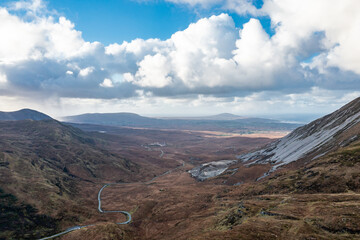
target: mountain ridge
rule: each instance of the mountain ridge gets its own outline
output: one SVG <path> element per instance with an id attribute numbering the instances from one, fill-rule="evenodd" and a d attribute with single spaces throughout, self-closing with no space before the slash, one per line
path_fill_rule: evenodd
<path id="1" fill-rule="evenodd" d="M 240 133 L 248 134 L 249 132 L 264 131 L 285 131 L 287 132 L 301 125 L 300 124 L 284 123 L 276 120 L 260 118 L 248 118 L 230 114 L 223 114 L 206 117 L 192 118 L 156 118 L 144 117 L 140 115 L 132 113 L 93 113 L 91 114 L 86 114 L 64 117 L 64 121 L 71 123 L 89 124 L 110 126 L 144 128 L 165 129 L 192 130 L 217 131 Z"/>

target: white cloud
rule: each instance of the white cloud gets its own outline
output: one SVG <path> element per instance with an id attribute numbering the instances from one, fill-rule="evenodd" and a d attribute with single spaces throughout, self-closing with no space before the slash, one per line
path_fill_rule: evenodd
<path id="1" fill-rule="evenodd" d="M 321 55 L 324 59 L 318 67 L 338 67 L 344 70 L 351 70 L 360 75 L 360 54 L 353 53 L 360 53 L 360 46 L 357 41 L 360 37 L 360 16 L 359 12 L 360 6 L 360 2 L 355 0 L 345 0 L 341 1 L 333 0 L 319 0 L 315 1 L 307 0 L 300 1 L 294 0 L 282 0 L 274 1 L 266 0 L 262 9 L 270 16 L 273 24 L 277 26 L 275 38 L 282 47 L 300 48 L 300 42 L 305 39 L 314 37 L 314 33 L 323 31 L 325 36 L 322 42 L 322 48 L 326 50 L 325 54 Z"/>
<path id="2" fill-rule="evenodd" d="M 143 87 L 150 87 L 161 88 L 171 84 L 172 80 L 171 76 L 169 76 L 171 69 L 168 63 L 168 59 L 164 56 L 159 53 L 153 56 L 148 55 L 138 64 L 139 68 L 136 74 L 136 80 L 133 82 L 136 84 Z M 132 78 L 127 78 L 130 79 Z"/>
<path id="3" fill-rule="evenodd" d="M 250 0 L 226 0 L 224 4 L 223 9 L 233 11 L 241 15 L 244 15 L 249 14 L 253 16 L 263 15 L 262 11 L 256 8 L 252 3 L 254 1 Z"/>
<path id="4" fill-rule="evenodd" d="M 92 73 L 95 69 L 94 67 L 88 67 L 83 69 L 82 68 L 79 72 L 79 75 L 83 77 L 85 77 Z"/>
<path id="5" fill-rule="evenodd" d="M 7 82 L 7 77 L 4 73 L 3 75 L 0 71 L 0 84 L 8 83 Z"/>
<path id="6" fill-rule="evenodd" d="M 175 3 L 180 4 L 187 4 L 191 6 L 200 5 L 204 7 L 210 7 L 212 5 L 217 4 L 221 4 L 225 1 L 221 0 L 166 0 L 166 1 Z"/>
<path id="7" fill-rule="evenodd" d="M 166 42 L 164 42 L 158 39 L 149 39 L 147 40 L 139 39 L 140 38 L 133 40 L 130 42 L 125 41 L 121 44 L 115 43 L 105 47 L 105 53 L 109 55 L 120 55 L 125 53 L 130 54 L 128 53 L 134 54 L 134 55 L 143 57 L 145 52 L 146 53 L 153 52 L 160 47 L 166 46 Z"/>
<path id="8" fill-rule="evenodd" d="M 354 89 L 360 89 L 360 46 L 357 41 L 360 37 L 360 2 L 353 0 L 320 0 L 316 1 L 304 0 L 266 0 L 262 9 L 257 9 L 247 0 L 170 0 L 174 2 L 199 7 L 210 7 L 215 4 L 221 9 L 230 9 L 240 14 L 249 14 L 254 16 L 240 28 L 236 28 L 233 20 L 227 13 L 201 19 L 189 25 L 187 29 L 176 32 L 168 39 L 138 39 L 104 46 L 98 42 L 87 42 L 71 21 L 48 11 L 41 0 L 18 2 L 10 8 L 0 7 L 0 80 L 3 84 L 0 93 L 5 96 L 19 96 L 33 98 L 55 97 L 76 99 L 80 98 L 117 99 L 121 102 L 135 105 L 144 104 L 143 99 L 156 105 L 153 109 L 164 109 L 167 102 L 185 109 L 186 104 L 211 111 L 211 105 L 221 106 L 225 109 L 251 112 L 257 103 L 269 107 L 284 101 L 284 109 L 296 102 L 305 102 L 306 97 L 320 105 L 322 104 L 310 95 L 320 95 L 321 99 L 338 104 L 336 98 L 325 98 L 322 93 L 333 95 L 345 101 L 340 95 L 355 96 Z M 265 14 L 271 18 L 274 32 L 273 37 L 267 34 L 257 17 Z M 26 11 L 25 16 L 15 13 L 19 10 Z M 237 100 L 228 100 L 237 95 Z"/>
<path id="9" fill-rule="evenodd" d="M 46 6 L 42 0 L 25 1 L 21 0 L 22 1 L 12 2 L 10 5 L 10 9 L 15 10 L 25 10 L 27 11 L 27 15 L 34 16 L 36 16 L 37 13 L 44 11 L 46 11 Z"/>
<path id="10" fill-rule="evenodd" d="M 16 62 L 31 59 L 38 60 L 46 58 L 60 60 L 67 59 L 93 53 L 96 49 L 101 47 L 101 44 L 96 42 L 92 43 L 86 42 L 81 38 L 81 32 L 74 29 L 75 25 L 65 18 L 61 16 L 57 21 L 52 17 L 37 17 L 30 21 L 25 21 L 19 17 L 11 14 L 7 9 L 0 7 L 0 37 L 0 62 Z"/>
<path id="11" fill-rule="evenodd" d="M 114 86 L 114 85 L 111 79 L 105 78 L 103 82 L 98 85 L 105 88 L 113 88 Z"/>
<path id="12" fill-rule="evenodd" d="M 244 15 L 249 14 L 255 16 L 260 15 L 262 14 L 260 10 L 256 8 L 253 4 L 253 0 L 164 0 L 166 1 L 178 4 L 185 4 L 190 6 L 191 7 L 200 6 L 204 8 L 209 8 L 215 6 L 219 6 L 223 9 L 226 10 L 230 10 L 237 13 L 241 15 Z"/>
<path id="13" fill-rule="evenodd" d="M 360 2 L 355 0 L 346 0 L 342 1 L 334 0 L 319 0 L 315 1 L 309 0 L 300 1 L 296 0 L 264 0 L 264 4 L 262 9 L 258 9 L 253 5 L 251 0 L 165 0 L 179 4 L 187 4 L 191 6 L 197 5 L 207 8 L 215 5 L 220 6 L 225 10 L 235 11 L 239 14 L 249 14 L 253 16 L 264 15 L 268 15 L 271 19 L 273 26 L 276 26 L 276 33 L 273 40 L 278 46 L 277 51 L 297 51 L 301 51 L 302 44 L 314 37 L 314 33 L 325 32 L 325 36 L 320 47 L 328 53 L 320 55 L 322 61 L 316 60 L 320 65 L 317 65 L 318 68 L 331 67 L 337 67 L 346 71 L 348 70 L 360 74 L 360 54 L 354 54 L 354 52 L 360 52 L 360 44 L 357 43 L 360 36 L 360 16 L 359 12 L 360 6 Z"/>

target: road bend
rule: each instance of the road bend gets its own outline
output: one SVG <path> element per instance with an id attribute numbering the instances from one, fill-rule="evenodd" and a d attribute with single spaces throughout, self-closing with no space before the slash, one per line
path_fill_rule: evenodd
<path id="1" fill-rule="evenodd" d="M 112 211 L 107 210 L 103 210 L 101 206 L 101 194 L 104 189 L 109 186 L 114 185 L 118 185 L 123 184 L 121 185 L 128 184 L 133 184 L 131 183 L 107 183 L 102 186 L 98 193 L 98 211 L 101 213 L 119 213 L 124 214 L 127 218 L 127 220 L 123 222 L 115 223 L 119 225 L 124 225 L 128 224 L 132 221 L 132 217 L 130 213 L 126 211 L 118 210 L 110 210 Z M 97 225 L 98 224 L 89 224 L 91 225 L 78 226 L 74 226 L 69 228 L 64 231 L 51 236 L 45 237 L 38 240 L 43 240 L 52 239 L 64 235 L 73 231 L 79 230 L 83 228 L 90 227 Z M 181 162 L 183 164 L 173 169 L 167 171 L 162 174 L 159 175 L 148 181 L 144 182 L 132 182 L 135 183 L 139 183 L 148 184 L 152 182 L 158 178 L 162 176 L 164 176 L 180 168 L 185 166 L 185 162 Z"/>

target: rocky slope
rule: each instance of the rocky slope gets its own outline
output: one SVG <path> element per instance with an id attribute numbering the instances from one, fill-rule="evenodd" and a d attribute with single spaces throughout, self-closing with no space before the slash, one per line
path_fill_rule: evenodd
<path id="1" fill-rule="evenodd" d="M 200 181 L 203 181 L 209 178 L 211 178 L 217 176 L 221 174 L 227 170 L 229 166 L 234 164 L 238 161 L 234 160 L 222 160 L 218 161 L 215 161 L 207 163 L 202 164 L 188 171 L 191 175 L 193 177 Z"/>
<path id="2" fill-rule="evenodd" d="M 275 170 L 279 167 L 301 159 L 313 160 L 322 156 L 329 152 L 336 151 L 339 147 L 343 147 L 358 139 L 360 135 L 360 98 L 358 98 L 332 113 L 316 120 L 304 126 L 298 128 L 288 135 L 275 142 L 270 144 L 265 147 L 258 150 L 238 157 L 239 159 L 248 164 L 260 164 L 271 163 L 273 166 L 271 171 Z"/>

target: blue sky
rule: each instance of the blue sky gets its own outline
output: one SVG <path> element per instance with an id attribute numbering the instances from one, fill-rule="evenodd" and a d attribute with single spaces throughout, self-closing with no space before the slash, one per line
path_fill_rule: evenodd
<path id="1" fill-rule="evenodd" d="M 356 0 L 317 0 L 316 4 L 311 0 L 263 0 L 134 0 L 82 1 L 66 0 L 2 0 L 0 4 L 0 89 L 0 110 L 15 110 L 21 108 L 34 108 L 56 116 L 89 112 L 133 112 L 145 115 L 178 116 L 211 115 L 224 112 L 250 116 L 281 116 L 288 119 L 329 113 L 347 102 L 360 95 L 360 46 L 358 42 L 360 35 L 360 2 Z"/>
<path id="2" fill-rule="evenodd" d="M 204 8 L 197 6 L 182 5 L 159 0 L 141 1 L 143 0 L 107 0 L 103 1 L 95 0 L 80 1 L 68 0 L 44 0 L 49 10 L 55 10 L 61 16 L 65 16 L 75 24 L 77 30 L 81 31 L 85 40 L 93 42 L 98 41 L 104 44 L 109 44 L 117 42 L 130 41 L 137 38 L 147 39 L 152 38 L 157 38 L 164 40 L 170 38 L 173 33 L 186 29 L 190 24 L 195 22 L 202 18 L 220 14 L 224 12 L 228 13 L 234 20 L 236 27 L 241 28 L 244 23 L 248 22 L 251 17 L 249 14 L 240 15 L 230 10 L 223 10 L 220 5 Z M 271 22 L 269 16 L 261 16 L 259 19 L 267 33 L 272 35 Z M 263 3 L 262 0 L 257 0 L 253 4 L 260 9 Z M 5 0 L 4 5 L 14 2 L 13 0 Z"/>
<path id="3" fill-rule="evenodd" d="M 128 0 L 108 0 L 104 1 L 92 0 L 83 1 L 63 0 L 53 0 L 49 3 L 49 7 L 55 9 L 59 12 L 64 14 L 68 18 L 76 24 L 78 30 L 83 31 L 83 37 L 89 41 L 99 41 L 105 44 L 124 41 L 130 41 L 136 38 L 141 38 L 145 39 L 152 38 L 159 38 L 163 40 L 169 38 L 174 32 L 185 29 L 190 23 L 195 22 L 198 18 L 195 12 L 191 11 L 188 7 L 165 2 L 156 2 L 158 1 L 144 3 Z"/>

